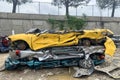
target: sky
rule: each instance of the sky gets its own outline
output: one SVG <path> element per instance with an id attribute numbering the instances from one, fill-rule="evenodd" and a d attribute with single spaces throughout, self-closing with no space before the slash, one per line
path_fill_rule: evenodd
<path id="1" fill-rule="evenodd" d="M 52 0 L 34 0 L 32 1 L 41 2 L 52 2 Z M 90 5 L 95 5 L 96 4 L 96 0 L 91 0 L 89 4 Z"/>
<path id="2" fill-rule="evenodd" d="M 53 0 L 33 0 L 34 3 L 29 3 L 23 4 L 19 6 L 17 6 L 17 8 L 16 12 L 18 13 L 22 13 L 35 14 L 40 14 L 55 15 L 65 15 L 65 7 L 63 6 L 60 8 L 56 7 L 58 6 L 51 5 L 51 3 L 49 3 Z M 97 6 L 95 6 L 96 4 L 96 0 L 91 0 L 88 5 L 90 6 L 82 6 L 84 5 L 77 7 L 79 8 L 76 8 L 70 7 L 70 11 L 69 9 L 70 15 L 78 16 L 82 16 L 82 14 L 86 14 L 88 16 L 104 16 L 109 17 L 111 14 L 111 10 L 106 9 L 102 10 L 99 10 L 101 9 Z M 4 1 L 5 2 L 1 1 L 0 2 L 0 12 L 10 12 L 11 14 L 12 8 L 12 4 Z M 115 16 L 119 16 L 120 17 L 119 11 L 120 7 L 119 9 L 116 9 Z M 40 3 L 40 4 L 38 3 L 39 1 Z"/>
<path id="3" fill-rule="evenodd" d="M 31 1 L 43 2 L 52 2 L 52 0 L 33 0 Z"/>

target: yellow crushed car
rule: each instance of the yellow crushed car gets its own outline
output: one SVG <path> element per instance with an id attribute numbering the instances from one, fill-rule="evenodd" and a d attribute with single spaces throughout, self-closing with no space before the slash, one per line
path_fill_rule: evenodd
<path id="1" fill-rule="evenodd" d="M 104 45 L 106 47 L 107 51 L 106 52 L 111 55 L 113 55 L 113 52 L 114 54 L 116 48 L 113 41 L 108 37 L 105 36 L 109 36 L 113 35 L 113 32 L 107 29 L 98 29 L 90 30 L 74 31 L 70 31 L 61 33 L 59 32 L 42 31 L 38 29 L 34 28 L 36 29 L 32 29 L 25 33 L 20 34 L 10 35 L 9 38 L 11 40 L 13 47 L 17 49 L 24 50 L 30 48 L 31 50 L 35 50 L 35 51 L 40 49 L 52 47 L 59 46 L 66 46 L 79 45 L 83 46 L 82 45 L 86 46 L 95 45 L 99 45 L 97 44 Z M 107 48 L 110 44 L 111 45 L 112 51 L 109 51 Z M 110 50 L 110 47 L 109 48 Z"/>

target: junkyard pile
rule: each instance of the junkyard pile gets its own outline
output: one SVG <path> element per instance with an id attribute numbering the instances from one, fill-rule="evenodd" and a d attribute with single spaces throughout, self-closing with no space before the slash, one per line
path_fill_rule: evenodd
<path id="1" fill-rule="evenodd" d="M 60 68 L 48 69 L 32 70 L 27 68 L 23 68 L 21 69 L 9 71 L 4 71 L 0 72 L 0 80 L 114 80 L 114 79 L 110 77 L 106 74 L 99 72 L 95 71 L 92 75 L 88 76 L 84 76 L 80 78 L 73 78 L 73 71 L 75 71 L 71 68 Z M 107 57 L 105 64 L 102 66 L 105 67 L 107 63 L 108 66 L 112 60 L 115 59 L 116 59 L 120 61 L 120 48 L 118 48 L 114 57 L 113 58 L 109 57 Z M 1 62 L 0 66 L 2 66 L 2 63 L 3 65 L 5 60 L 8 56 L 8 54 L 1 54 L 0 57 L 0 64 Z M 120 74 L 120 70 L 119 69 L 117 73 L 115 73 L 113 74 L 115 75 L 118 74 L 116 75 Z"/>
<path id="2" fill-rule="evenodd" d="M 119 60 L 119 48 L 115 53 L 116 47 L 113 41 L 109 36 L 114 34 L 112 32 L 106 29 L 87 30 L 81 31 L 73 31 L 61 33 L 56 32 L 52 33 L 43 31 L 41 31 L 38 29 L 33 29 L 31 33 L 31 31 L 26 33 L 20 34 L 12 35 L 8 37 L 13 45 L 9 48 L 13 51 L 11 52 L 10 50 L 9 54 L 1 54 L 0 56 L 2 61 L 1 62 L 0 66 L 4 65 L 3 70 L 5 70 L 4 72 L 0 72 L 0 80 L 49 80 L 80 80 L 78 79 L 87 80 L 114 80 L 112 79 L 115 78 L 119 78 L 119 67 L 120 69 Z M 109 71 L 113 70 L 114 68 L 117 69 L 117 73 L 112 72 L 114 73 L 109 74 Z M 102 73 L 101 75 L 100 71 L 103 72 L 107 73 L 107 75 L 111 76 L 112 78 L 108 77 Z M 55 68 L 57 67 L 65 67 L 63 68 Z M 73 77 L 82 77 L 79 78 L 73 78 Z M 114 58 L 110 57 L 114 55 Z M 84 75 L 90 75 L 92 76 L 86 76 Z M 104 70 L 104 67 L 108 67 L 106 68 Z M 109 31 L 110 35 L 108 36 Z M 80 76 L 84 76 L 86 77 L 83 77 Z M 116 53 L 115 55 L 113 54 Z"/>

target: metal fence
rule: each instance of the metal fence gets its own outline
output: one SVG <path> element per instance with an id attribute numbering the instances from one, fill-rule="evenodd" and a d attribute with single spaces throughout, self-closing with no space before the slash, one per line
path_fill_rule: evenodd
<path id="1" fill-rule="evenodd" d="M 41 14 L 56 15 L 65 15 L 65 7 L 63 6 L 55 6 L 50 3 L 46 2 L 31 2 L 33 3 L 28 3 L 17 6 L 17 8 L 16 12 L 18 13 L 22 13 L 37 14 Z M 69 10 L 69 14 L 71 15 L 78 16 L 82 16 L 84 14 L 88 16 L 103 16 L 110 17 L 111 15 L 112 10 L 108 8 L 104 9 L 100 9 L 97 5 L 82 5 L 76 8 L 74 7 L 70 7 Z M 0 2 L 0 12 L 11 12 L 12 10 L 12 4 L 10 3 L 8 3 L 4 1 L 5 2 L 1 1 Z M 120 8 L 119 6 L 115 11 L 115 17 L 120 17 L 120 16 L 119 12 Z"/>

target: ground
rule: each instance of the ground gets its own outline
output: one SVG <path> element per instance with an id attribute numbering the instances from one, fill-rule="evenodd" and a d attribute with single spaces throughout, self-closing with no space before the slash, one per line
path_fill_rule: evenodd
<path id="1" fill-rule="evenodd" d="M 73 71 L 72 67 L 69 68 L 60 68 L 48 69 L 32 70 L 28 68 L 26 68 L 10 71 L 4 71 L 0 72 L 0 80 L 114 80 L 114 79 L 110 77 L 106 74 L 101 72 L 95 71 L 92 75 L 88 76 L 84 76 L 79 78 L 73 78 L 74 69 Z M 120 57 L 120 49 L 119 47 L 116 51 L 116 53 L 113 58 L 111 57 L 107 57 L 106 60 L 107 63 L 110 63 L 112 59 L 119 59 Z M 0 54 L 0 65 L 1 67 L 4 63 L 4 62 L 8 55 L 8 53 L 3 53 L 5 54 Z"/>

